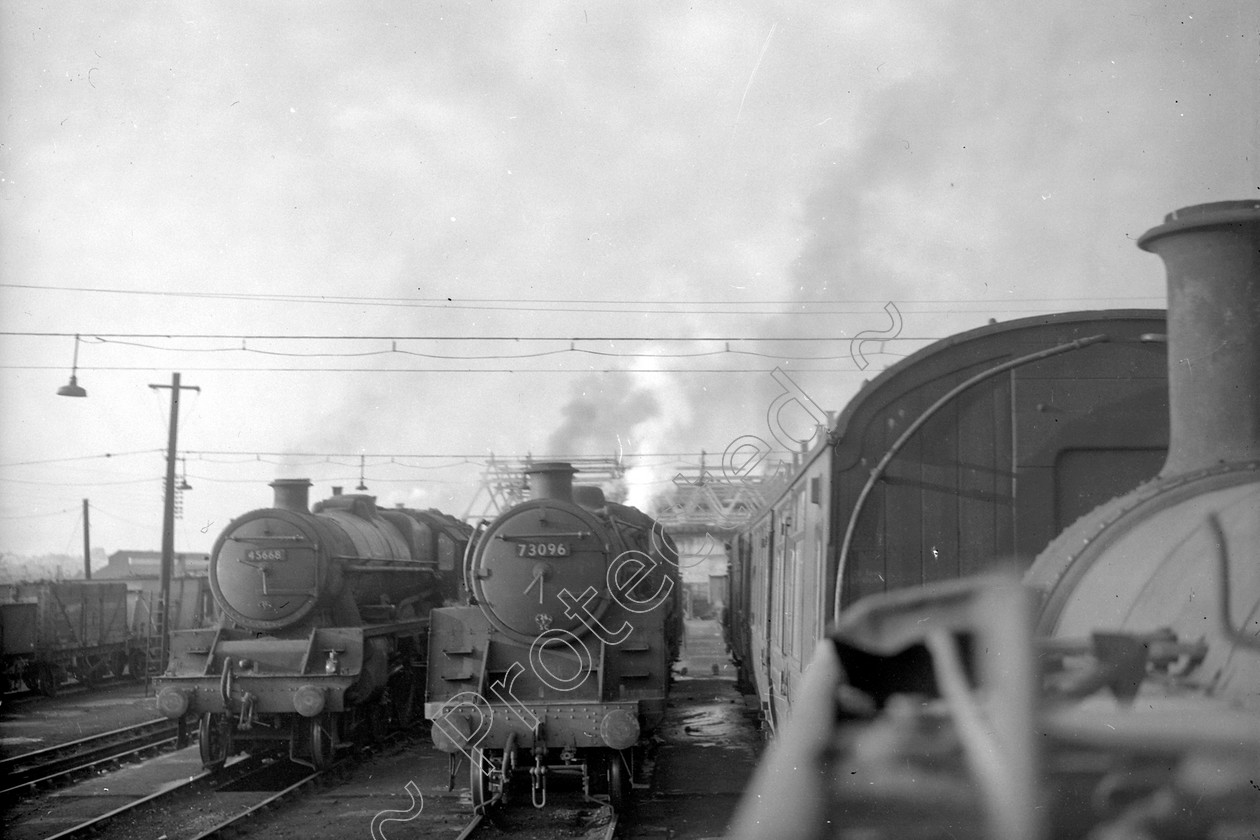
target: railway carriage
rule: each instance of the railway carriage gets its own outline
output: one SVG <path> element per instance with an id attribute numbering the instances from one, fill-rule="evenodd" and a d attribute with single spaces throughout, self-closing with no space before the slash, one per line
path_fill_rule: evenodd
<path id="1" fill-rule="evenodd" d="M 1169 304 L 1165 330 L 1137 333 L 1131 349 L 1166 347 L 1168 405 L 1154 417 L 1136 366 L 1111 388 L 1095 363 L 1078 372 L 1084 381 L 1041 376 L 1027 387 L 1011 380 L 1009 494 L 995 494 L 987 519 L 1002 540 L 969 545 L 968 572 L 1010 550 L 1017 570 L 931 582 L 927 542 L 906 534 L 889 560 L 908 567 L 899 580 L 924 583 L 870 594 L 869 572 L 887 574 L 887 563 L 863 570 L 861 522 L 877 525 L 892 512 L 848 514 L 856 526 L 838 549 L 839 612 L 794 695 L 791 715 L 758 769 L 734 820 L 730 837 L 883 838 L 970 836 L 1007 840 L 1250 837 L 1260 831 L 1255 784 L 1260 761 L 1260 572 L 1254 560 L 1260 538 L 1260 200 L 1195 205 L 1175 212 L 1137 241 L 1166 263 Z M 938 476 L 939 442 L 948 428 L 899 471 L 904 480 Z M 910 522 L 954 521 L 959 504 L 938 505 Z M 1148 458 L 1166 434 L 1167 452 L 1150 471 Z M 1101 429 L 1101 436 L 1062 436 L 1072 426 Z M 1020 511 L 1028 484 L 1041 505 Z M 1021 389 L 1050 395 L 1022 403 Z M 877 464 L 871 478 L 892 474 Z"/>
<path id="2" fill-rule="evenodd" d="M 826 441 L 815 445 L 785 488 L 735 540 L 727 633 L 743 678 L 757 690 L 771 730 L 785 716 L 816 645 L 837 613 L 866 595 L 974 574 L 1003 562 L 1025 567 L 1056 533 L 1099 502 L 1132 488 L 1158 471 L 1168 440 L 1165 320 L 1162 310 L 1122 310 L 1062 313 L 985 326 L 936 342 L 887 369 L 863 387 L 839 416 Z"/>

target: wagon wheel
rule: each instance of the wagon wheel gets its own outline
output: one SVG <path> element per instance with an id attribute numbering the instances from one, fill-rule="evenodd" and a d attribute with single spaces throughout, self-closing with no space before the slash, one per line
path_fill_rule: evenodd
<path id="1" fill-rule="evenodd" d="M 336 730 L 336 718 L 328 713 L 324 713 L 310 719 L 308 723 L 309 743 L 309 755 L 315 770 L 323 770 L 328 768 L 332 763 L 335 752 Z"/>
<path id="2" fill-rule="evenodd" d="M 111 658 L 111 670 L 114 677 L 119 678 L 123 677 L 128 664 L 128 656 L 126 652 L 122 651 L 118 651 L 113 654 Z"/>
<path id="3" fill-rule="evenodd" d="M 33 691 L 38 691 L 38 666 L 34 663 L 27 663 L 23 665 L 20 676 L 22 681 L 27 688 Z"/>
<path id="4" fill-rule="evenodd" d="M 403 668 L 389 683 L 388 689 L 390 704 L 394 720 L 399 728 L 405 729 L 410 726 L 415 716 L 416 692 L 416 681 L 414 673 L 410 668 Z"/>
<path id="5" fill-rule="evenodd" d="M 216 713 L 204 713 L 201 718 L 199 726 L 199 752 L 204 767 L 208 770 L 214 771 L 221 768 L 231 752 L 232 742 L 230 725 L 225 715 Z"/>
<path id="6" fill-rule="evenodd" d="M 48 697 L 56 697 L 59 685 L 59 680 L 56 666 L 47 662 L 40 662 L 35 667 L 35 688 L 42 694 Z"/>
<path id="7" fill-rule="evenodd" d="M 133 648 L 129 653 L 127 659 L 127 669 L 130 676 L 137 681 L 143 680 L 147 676 L 146 671 L 146 655 L 145 651 L 139 648 Z"/>
<path id="8" fill-rule="evenodd" d="M 629 785 L 621 755 L 615 751 L 610 751 L 607 777 L 609 793 L 609 802 L 615 812 L 622 812 L 628 804 L 629 798 Z"/>
<path id="9" fill-rule="evenodd" d="M 100 668 L 99 663 L 94 657 L 86 656 L 74 658 L 71 668 L 71 672 L 77 681 L 89 688 L 95 687 L 100 675 Z"/>

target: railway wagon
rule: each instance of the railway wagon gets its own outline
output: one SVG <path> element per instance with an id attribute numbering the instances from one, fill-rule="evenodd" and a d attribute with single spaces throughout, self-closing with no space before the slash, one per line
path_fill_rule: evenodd
<path id="1" fill-rule="evenodd" d="M 122 675 L 126 669 L 131 645 L 127 617 L 127 591 L 124 584 L 106 581 L 67 580 L 11 584 L 0 587 L 0 625 L 3 629 L 4 670 L 10 689 L 20 682 L 48 696 L 53 696 L 69 674 L 87 685 L 108 674 Z"/>
<path id="2" fill-rule="evenodd" d="M 452 757 L 452 773 L 461 754 L 467 758 L 473 809 L 478 813 L 516 796 L 544 808 L 549 788 L 558 776 L 580 781 L 584 793 L 622 808 L 628 796 L 644 742 L 664 717 L 672 663 L 682 625 L 677 552 L 656 521 L 636 509 L 607 502 L 599 488 L 572 486 L 575 471 L 569 463 L 535 463 L 528 474 L 532 498 L 505 511 L 485 528 L 463 567 L 473 605 L 433 610 L 426 711 L 435 745 Z"/>
<path id="3" fill-rule="evenodd" d="M 1260 753 L 1260 569 L 1254 561 L 1260 542 L 1260 200 L 1183 207 L 1138 239 L 1138 246 L 1161 256 L 1168 276 L 1168 451 L 1155 476 L 1082 514 L 1041 550 L 1021 581 L 1013 575 L 945 581 L 868 596 L 841 612 L 833 632 L 820 643 L 787 722 L 746 792 L 730 836 L 826 838 L 985 837 L 1005 840 L 1252 837 L 1260 833 L 1260 804 L 1255 789 Z"/>
<path id="4" fill-rule="evenodd" d="M 1057 532 L 1101 501 L 1133 487 L 1159 470 L 1168 440 L 1165 315 L 1156 309 L 1064 313 L 991 324 L 937 342 L 896 363 L 862 387 L 783 489 L 734 541 L 727 635 L 742 677 L 760 695 L 765 719 L 772 731 L 787 712 L 816 645 L 839 610 L 868 595 L 977 573 L 999 562 L 1025 567 Z"/>
<path id="5" fill-rule="evenodd" d="M 144 576 L 126 579 L 129 605 L 129 624 L 132 646 L 129 656 L 128 673 L 138 678 L 163 671 L 160 663 L 161 601 L 160 578 Z M 207 575 L 172 576 L 170 580 L 169 613 L 168 628 L 171 633 L 180 630 L 203 628 L 217 623 L 217 611 Z"/>
<path id="6" fill-rule="evenodd" d="M 290 760 L 320 768 L 328 766 L 341 745 L 381 738 L 390 723 L 411 724 L 424 679 L 430 609 L 459 597 L 458 568 L 472 529 L 452 517 L 434 510 L 378 509 L 374 496 L 340 493 L 310 506 L 308 479 L 280 479 L 273 482 L 274 506 L 249 512 L 233 520 L 218 537 L 211 554 L 209 581 L 221 617 L 215 627 L 174 632 L 170 640 L 170 663 L 158 680 L 157 708 L 170 719 L 197 719 L 202 762 L 217 769 L 238 749 L 287 748 Z"/>

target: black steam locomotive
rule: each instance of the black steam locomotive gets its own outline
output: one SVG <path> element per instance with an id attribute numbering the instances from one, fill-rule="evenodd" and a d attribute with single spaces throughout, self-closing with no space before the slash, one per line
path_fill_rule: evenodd
<path id="1" fill-rule="evenodd" d="M 741 804 L 731 837 L 890 838 L 992 837 L 1015 840 L 1251 837 L 1260 832 L 1260 566 L 1255 561 L 1260 540 L 1260 202 L 1252 200 L 1187 207 L 1172 214 L 1137 243 L 1165 260 L 1170 300 L 1166 334 L 1145 336 L 1145 345 L 1166 346 L 1170 424 L 1167 456 L 1157 474 L 1085 513 L 1048 543 L 1020 581 L 1015 571 L 948 580 L 871 595 L 842 609 L 830 633 L 819 640 L 805 677 L 792 689 L 791 712 Z M 1138 427 L 1120 425 L 1136 447 L 1147 446 Z M 843 570 L 830 578 L 838 589 L 853 579 Z M 928 559 L 915 551 L 902 561 L 927 567 Z M 836 590 L 835 602 L 849 604 L 848 595 Z"/>
<path id="2" fill-rule="evenodd" d="M 433 742 L 456 761 L 468 758 L 474 810 L 480 813 L 517 789 L 541 809 L 546 803 L 549 780 L 559 775 L 579 778 L 585 795 L 622 806 L 638 766 L 637 748 L 664 716 L 671 665 L 682 635 L 677 550 L 655 521 L 633 508 L 606 501 L 598 487 L 572 487 L 573 468 L 567 463 L 537 463 L 529 473 L 531 499 L 504 512 L 479 534 L 463 570 L 473 606 L 440 608 L 432 612 L 426 716 L 432 723 Z"/>
<path id="3" fill-rule="evenodd" d="M 460 564 L 473 529 L 437 510 L 378 509 L 372 496 L 339 493 L 308 510 L 308 479 L 286 479 L 274 481 L 274 507 L 249 512 L 231 522 L 217 539 L 210 559 L 210 584 L 222 617 L 218 627 L 172 633 L 168 668 L 158 680 L 157 702 L 161 712 L 171 719 L 198 718 L 201 755 L 207 767 L 219 766 L 239 747 L 287 746 L 291 760 L 320 768 L 328 765 L 344 739 L 369 740 L 380 737 L 392 722 L 402 726 L 412 721 L 423 691 L 429 610 L 462 598 Z"/>

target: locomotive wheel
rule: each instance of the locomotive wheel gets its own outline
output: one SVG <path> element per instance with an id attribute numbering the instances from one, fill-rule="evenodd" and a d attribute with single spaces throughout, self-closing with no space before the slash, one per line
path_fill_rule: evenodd
<path id="1" fill-rule="evenodd" d="M 218 770 L 223 766 L 231 751 L 231 734 L 230 725 L 225 715 L 217 713 L 204 713 L 199 724 L 199 751 L 203 766 L 207 770 Z"/>
<path id="2" fill-rule="evenodd" d="M 367 709 L 367 728 L 373 743 L 382 743 L 388 735 L 390 710 L 388 706 L 383 703 L 374 703 Z"/>
<path id="3" fill-rule="evenodd" d="M 310 719 L 308 723 L 309 741 L 309 756 L 316 770 L 325 770 L 332 764 L 335 752 L 336 732 L 336 721 L 334 717 L 326 713 Z"/>
<path id="4" fill-rule="evenodd" d="M 360 707 L 350 713 L 351 729 L 355 742 L 361 746 L 368 747 L 383 742 L 388 735 L 390 711 L 389 707 L 382 702 L 373 702 Z"/>
<path id="5" fill-rule="evenodd" d="M 609 755 L 608 771 L 607 775 L 609 794 L 609 802 L 615 812 L 622 812 L 628 804 L 629 796 L 629 785 L 623 762 L 619 752 L 611 751 Z"/>
<path id="6" fill-rule="evenodd" d="M 515 751 L 511 749 L 505 749 L 500 762 L 499 790 L 500 800 L 505 807 L 510 804 L 510 796 L 512 792 L 515 760 Z"/>
<path id="7" fill-rule="evenodd" d="M 474 815 L 485 813 L 486 807 L 493 797 L 493 792 L 490 775 L 485 770 L 488 759 L 483 750 L 475 747 L 470 754 L 470 789 Z"/>
<path id="8" fill-rule="evenodd" d="M 413 671 L 405 668 L 390 681 L 388 688 L 390 703 L 394 720 L 399 728 L 405 729 L 410 726 L 415 717 L 416 691 L 416 679 Z"/>

